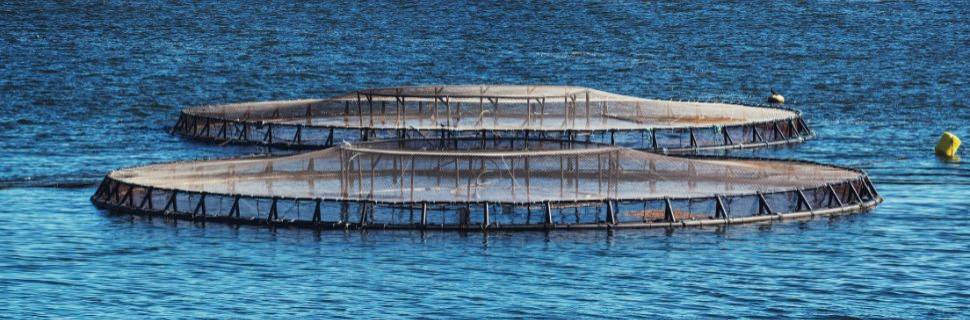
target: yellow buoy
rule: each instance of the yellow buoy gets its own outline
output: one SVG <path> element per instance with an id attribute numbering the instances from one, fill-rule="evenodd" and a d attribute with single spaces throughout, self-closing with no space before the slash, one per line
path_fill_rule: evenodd
<path id="1" fill-rule="evenodd" d="M 771 90 L 771 94 L 768 99 L 769 102 L 774 103 L 783 104 L 785 101 L 785 97 L 773 90 Z"/>
<path id="2" fill-rule="evenodd" d="M 960 139 L 952 133 L 948 132 L 944 132 L 940 138 L 938 143 L 935 149 L 935 153 L 940 156 L 945 157 L 951 158 L 955 156 L 958 149 L 961 143 Z"/>

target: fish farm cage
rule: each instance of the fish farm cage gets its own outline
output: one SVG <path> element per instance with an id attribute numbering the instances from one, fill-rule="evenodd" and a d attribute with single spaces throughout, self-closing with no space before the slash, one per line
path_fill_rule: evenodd
<path id="1" fill-rule="evenodd" d="M 355 142 L 394 139 L 432 138 L 446 139 L 461 138 L 562 140 L 606 144 L 661 153 L 683 153 L 704 150 L 767 146 L 801 142 L 815 136 L 798 111 L 776 107 L 760 107 L 721 103 L 654 100 L 621 95 L 581 87 L 561 86 L 459 85 L 453 86 L 384 88 L 361 90 L 326 99 L 242 103 L 189 108 L 182 111 L 173 132 L 195 139 L 223 143 L 242 143 L 294 148 L 322 149 L 344 141 Z"/>
<path id="2" fill-rule="evenodd" d="M 709 156 L 675 157 L 613 146 L 553 140 L 493 139 L 411 139 L 339 145 L 331 148 L 288 156 L 259 156 L 150 165 L 111 172 L 104 179 L 91 199 L 97 207 L 119 212 L 165 216 L 185 220 L 328 229 L 527 230 L 701 226 L 759 222 L 838 215 L 869 210 L 882 201 L 864 171 L 808 162 Z"/>

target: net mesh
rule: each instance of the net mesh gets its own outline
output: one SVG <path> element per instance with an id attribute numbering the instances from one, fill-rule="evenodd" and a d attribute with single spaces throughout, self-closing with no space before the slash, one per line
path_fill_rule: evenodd
<path id="1" fill-rule="evenodd" d="M 859 171 L 802 162 L 708 158 L 679 158 L 615 147 L 558 141 L 502 139 L 413 140 L 353 144 L 286 157 L 267 157 L 160 164 L 111 172 L 94 197 L 96 203 L 139 211 L 159 211 L 196 215 L 309 222 L 353 223 L 357 225 L 462 227 L 471 225 L 504 226 L 628 224 L 635 226 L 649 223 L 684 221 L 727 221 L 729 215 L 738 218 L 830 208 L 842 210 L 852 205 L 856 209 L 879 199 L 867 178 Z"/>
<path id="2" fill-rule="evenodd" d="M 811 137 L 812 133 L 797 112 L 778 108 L 754 107 L 733 104 L 653 100 L 615 94 L 587 88 L 562 86 L 466 86 L 384 88 L 363 90 L 327 99 L 245 103 L 198 107 L 184 110 L 174 130 L 187 136 L 203 139 L 295 146 L 330 146 L 341 141 L 361 141 L 392 138 L 427 137 L 482 137 L 490 135 L 505 138 L 528 138 L 528 134 L 550 138 L 611 144 L 640 149 L 673 150 L 788 143 Z"/>

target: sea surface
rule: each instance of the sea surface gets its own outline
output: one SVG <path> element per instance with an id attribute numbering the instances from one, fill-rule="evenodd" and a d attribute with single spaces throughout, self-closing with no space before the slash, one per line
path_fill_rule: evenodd
<path id="1" fill-rule="evenodd" d="M 326 1 L 316 4 L 233 0 L 217 2 L 92 1 L 88 2 L 8 1 L 0 2 L 0 318 L 288 318 L 292 317 L 353 318 L 431 317 L 436 318 L 628 318 L 817 317 L 942 319 L 970 318 L 970 161 L 942 161 L 931 153 L 937 137 L 948 130 L 970 141 L 970 5 L 965 1 L 757 1 L 685 3 L 594 2 Z M 366 87 L 457 83 L 568 84 L 645 97 L 762 103 L 772 87 L 788 97 L 788 106 L 802 110 L 819 138 L 794 147 L 730 154 L 812 160 L 866 169 L 886 201 L 872 212 L 839 218 L 726 228 L 533 233 L 345 232 L 181 224 L 111 214 L 95 209 L 88 200 L 101 176 L 116 168 L 159 162 L 266 152 L 255 147 L 223 147 L 192 142 L 167 133 L 181 108 L 210 103 L 321 97 Z"/>

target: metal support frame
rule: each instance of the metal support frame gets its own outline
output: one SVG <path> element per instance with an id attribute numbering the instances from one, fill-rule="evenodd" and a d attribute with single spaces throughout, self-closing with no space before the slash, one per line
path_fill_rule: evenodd
<path id="1" fill-rule="evenodd" d="M 422 202 L 421 205 L 421 217 L 420 224 L 423 228 L 427 227 L 428 223 L 428 206 L 427 202 Z"/>
<path id="2" fill-rule="evenodd" d="M 807 198 L 801 189 L 798 189 L 796 192 L 798 198 L 797 201 L 796 207 L 796 211 L 800 211 L 804 208 L 808 210 L 809 211 L 814 213 L 814 209 L 807 199 Z"/>
<path id="3" fill-rule="evenodd" d="M 714 217 L 717 219 L 726 219 L 728 216 L 728 214 L 722 198 L 720 195 L 716 195 L 715 198 L 715 213 Z"/>
<path id="4" fill-rule="evenodd" d="M 233 198 L 233 203 L 231 207 L 229 212 L 229 216 L 237 218 L 241 217 L 240 216 L 240 209 L 239 205 L 240 197 L 239 195 L 235 195 Z"/>
<path id="5" fill-rule="evenodd" d="M 752 124 L 751 126 L 753 134 L 753 142 L 761 142 L 768 143 L 760 133 L 757 127 L 757 124 Z"/>
<path id="6" fill-rule="evenodd" d="M 664 198 L 664 221 L 674 223 L 672 222 L 677 222 L 670 199 L 668 198 Z"/>
<path id="7" fill-rule="evenodd" d="M 154 188 L 154 187 L 149 186 L 146 190 L 146 192 L 143 198 L 138 207 L 140 209 L 146 209 L 150 211 L 153 210 L 152 196 Z"/>
<path id="8" fill-rule="evenodd" d="M 835 200 L 839 207 L 844 207 L 845 205 L 843 201 L 830 183 L 826 185 L 828 192 L 829 190 L 829 195 L 828 206 L 831 207 L 832 205 L 832 200 Z"/>
<path id="9" fill-rule="evenodd" d="M 163 211 L 167 211 L 171 210 L 173 212 L 178 212 L 177 203 L 177 192 L 179 191 L 173 190 L 163 210 Z"/>
<path id="10" fill-rule="evenodd" d="M 689 148 L 696 149 L 698 146 L 693 127 L 689 128 L 689 144 L 690 142 Z"/>
<path id="11" fill-rule="evenodd" d="M 545 215 L 544 224 L 545 224 L 547 228 L 551 228 L 553 226 L 552 207 L 551 202 L 547 201 L 545 207 Z"/>
<path id="12" fill-rule="evenodd" d="M 733 145 L 733 141 L 731 137 L 727 127 L 721 127 L 721 131 L 723 138 L 723 144 L 726 145 Z"/>
<path id="13" fill-rule="evenodd" d="M 615 209 L 614 205 L 614 201 L 610 200 L 607 200 L 606 203 L 607 215 L 606 220 L 607 224 L 614 225 L 618 223 L 616 217 Z"/>
<path id="14" fill-rule="evenodd" d="M 857 202 L 855 203 L 862 203 L 863 201 L 862 197 L 861 197 L 859 192 L 852 182 L 847 182 L 847 183 L 850 188 L 851 194 L 855 199 Z"/>
<path id="15" fill-rule="evenodd" d="M 277 207 L 278 198 L 273 196 L 270 209 L 266 219 L 267 222 L 272 222 L 278 220 L 278 216 Z"/>
<path id="16" fill-rule="evenodd" d="M 206 192 L 201 192 L 199 200 L 192 214 L 193 218 L 200 216 L 204 219 L 205 219 L 206 215 L 206 206 L 205 204 Z"/>
<path id="17" fill-rule="evenodd" d="M 490 218 L 490 206 L 488 202 L 484 202 L 486 203 L 483 203 L 483 219 L 482 228 L 486 228 L 487 229 L 491 223 Z"/>
<path id="18" fill-rule="evenodd" d="M 763 193 L 759 192 L 757 194 L 759 201 L 759 205 L 758 214 L 761 215 L 766 215 L 764 214 L 770 215 L 775 214 L 771 208 L 770 207 Z"/>
<path id="19" fill-rule="evenodd" d="M 772 122 L 776 134 L 782 138 L 781 140 L 789 140 L 788 136 L 781 130 L 777 120 Z"/>
<path id="20" fill-rule="evenodd" d="M 315 205 L 314 214 L 313 212 L 312 222 L 316 223 L 320 223 L 321 221 L 321 204 L 322 200 L 318 198 L 314 200 Z"/>

